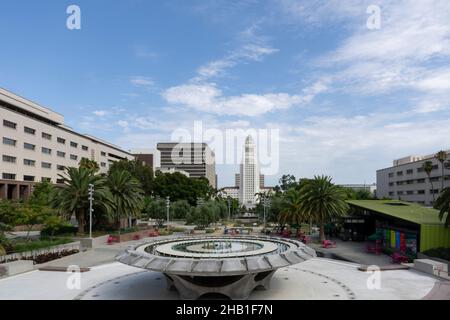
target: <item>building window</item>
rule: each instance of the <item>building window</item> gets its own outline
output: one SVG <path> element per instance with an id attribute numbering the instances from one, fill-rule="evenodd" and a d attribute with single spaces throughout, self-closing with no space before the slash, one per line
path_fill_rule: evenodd
<path id="1" fill-rule="evenodd" d="M 58 184 L 64 184 L 64 179 L 57 179 L 56 182 Z"/>
<path id="2" fill-rule="evenodd" d="M 24 127 L 24 132 L 28 134 L 35 135 L 36 131 L 37 130 L 28 127 Z"/>
<path id="3" fill-rule="evenodd" d="M 433 189 L 435 190 L 431 189 L 430 192 L 430 194 L 439 194 L 439 189 Z"/>
<path id="4" fill-rule="evenodd" d="M 422 184 L 420 183 L 425 183 L 425 179 L 419 179 L 418 178 L 417 183 Z"/>
<path id="5" fill-rule="evenodd" d="M 425 190 L 418 190 L 418 194 L 420 195 L 424 195 L 425 194 Z"/>
<path id="6" fill-rule="evenodd" d="M 83 151 L 88 151 L 88 147 L 83 145 L 82 148 Z"/>
<path id="7" fill-rule="evenodd" d="M 62 171 L 66 170 L 65 169 L 65 166 L 61 165 L 57 165 L 57 170 Z"/>
<path id="8" fill-rule="evenodd" d="M 17 142 L 16 140 L 4 137 L 3 138 L 3 144 L 12 146 L 16 146 L 16 142 Z"/>
<path id="9" fill-rule="evenodd" d="M 14 180 L 16 179 L 16 175 L 11 173 L 3 173 L 2 176 L 3 179 L 6 180 Z"/>
<path id="10" fill-rule="evenodd" d="M 389 187 L 391 187 L 395 185 L 393 184 L 395 183 L 391 182 L 389 183 Z"/>
<path id="11" fill-rule="evenodd" d="M 35 181 L 35 177 L 34 176 L 24 175 L 24 179 L 22 180 L 26 181 L 33 182 Z"/>
<path id="12" fill-rule="evenodd" d="M 36 146 L 32 144 L 26 143 L 24 143 L 24 149 L 35 151 L 35 148 Z"/>
<path id="13" fill-rule="evenodd" d="M 57 140 L 58 143 L 65 144 L 66 140 L 62 138 L 58 137 Z"/>
<path id="14" fill-rule="evenodd" d="M 4 155 L 2 157 L 3 162 L 14 163 L 16 163 L 17 158 L 12 156 Z"/>
<path id="15" fill-rule="evenodd" d="M 70 159 L 73 160 L 77 161 L 78 157 L 77 155 L 70 155 Z"/>
<path id="16" fill-rule="evenodd" d="M 65 152 L 57 151 L 57 156 L 60 157 L 65 158 L 66 154 Z"/>
<path id="17" fill-rule="evenodd" d="M 51 163 L 43 162 L 41 163 L 41 167 L 47 169 L 51 169 Z"/>
<path id="18" fill-rule="evenodd" d="M 389 178 L 390 178 L 394 177 L 394 173 L 389 173 Z"/>
<path id="19" fill-rule="evenodd" d="M 78 144 L 74 142 L 70 142 L 70 146 L 74 148 L 77 148 L 78 146 Z"/>
<path id="20" fill-rule="evenodd" d="M 439 181 L 440 178 L 438 177 L 432 177 L 434 178 L 430 178 L 430 180 L 431 182 L 435 182 Z"/>
<path id="21" fill-rule="evenodd" d="M 52 135 L 47 133 L 42 132 L 42 138 L 49 140 L 53 139 L 52 138 Z"/>
<path id="22" fill-rule="evenodd" d="M 24 159 L 24 165 L 29 166 L 33 166 L 34 168 L 36 161 L 27 159 Z"/>
<path id="23" fill-rule="evenodd" d="M 414 180 L 407 180 L 406 184 L 407 183 L 409 185 L 413 184 L 414 182 Z"/>
<path id="24" fill-rule="evenodd" d="M 405 172 L 408 174 L 408 175 L 413 174 L 413 169 L 410 169 Z"/>
<path id="25" fill-rule="evenodd" d="M 397 176 L 403 176 L 403 171 L 398 171 L 397 174 Z"/>
<path id="26" fill-rule="evenodd" d="M 51 182 L 51 178 L 47 177 L 42 177 L 41 180 L 41 182 Z"/>
<path id="27" fill-rule="evenodd" d="M 17 125 L 16 123 L 6 120 L 3 120 L 3 126 L 6 127 L 13 129 L 16 129 Z"/>
<path id="28" fill-rule="evenodd" d="M 101 156 L 106 156 L 106 152 L 101 152 Z"/>
<path id="29" fill-rule="evenodd" d="M 52 150 L 48 148 L 42 147 L 42 149 L 41 149 L 43 154 L 51 155 L 51 152 Z"/>
<path id="30" fill-rule="evenodd" d="M 414 193 L 414 191 L 407 191 L 407 195 L 413 195 Z"/>
<path id="31" fill-rule="evenodd" d="M 397 193 L 398 195 L 402 195 L 405 193 L 402 191 L 398 191 Z"/>
<path id="32" fill-rule="evenodd" d="M 106 167 L 106 163 L 105 162 L 101 162 L 101 167 Z"/>

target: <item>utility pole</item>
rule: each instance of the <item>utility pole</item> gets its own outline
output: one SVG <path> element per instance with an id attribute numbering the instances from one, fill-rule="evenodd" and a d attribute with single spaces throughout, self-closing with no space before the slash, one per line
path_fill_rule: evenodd
<path id="1" fill-rule="evenodd" d="M 166 199 L 167 216 L 167 229 L 169 226 L 169 221 L 170 205 L 170 199 L 169 195 Z"/>
<path id="2" fill-rule="evenodd" d="M 88 190 L 89 196 L 89 236 L 92 240 L 92 223 L 93 205 L 93 200 L 94 200 L 93 196 L 94 190 L 94 186 L 93 184 L 89 184 L 89 192 Z"/>

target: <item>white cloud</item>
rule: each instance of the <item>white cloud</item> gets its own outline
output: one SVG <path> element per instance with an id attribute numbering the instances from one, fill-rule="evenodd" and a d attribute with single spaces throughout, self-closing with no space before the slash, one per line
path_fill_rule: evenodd
<path id="1" fill-rule="evenodd" d="M 140 87 L 145 87 L 147 88 L 152 87 L 154 86 L 154 82 L 151 78 L 142 76 L 135 76 L 130 78 L 130 82 L 135 86 Z"/>
<path id="2" fill-rule="evenodd" d="M 98 110 L 91 112 L 95 115 L 99 117 L 103 117 L 107 115 L 108 113 L 107 111 L 103 110 Z"/>

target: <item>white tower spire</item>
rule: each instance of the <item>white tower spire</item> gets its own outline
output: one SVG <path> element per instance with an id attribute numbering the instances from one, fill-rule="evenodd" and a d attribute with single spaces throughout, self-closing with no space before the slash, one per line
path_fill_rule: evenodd
<path id="1" fill-rule="evenodd" d="M 256 198 L 255 194 L 260 192 L 260 177 L 258 161 L 257 156 L 256 147 L 252 137 L 248 136 L 245 141 L 244 154 L 242 163 L 240 167 L 240 202 L 248 208 L 253 208 L 256 204 Z"/>

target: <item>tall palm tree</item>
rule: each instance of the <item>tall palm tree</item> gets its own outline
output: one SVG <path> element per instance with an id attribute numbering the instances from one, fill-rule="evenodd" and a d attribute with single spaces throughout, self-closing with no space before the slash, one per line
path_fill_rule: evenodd
<path id="1" fill-rule="evenodd" d="M 142 190 L 140 182 L 136 179 L 127 171 L 119 171 L 117 170 L 110 173 L 107 178 L 106 185 L 110 190 L 112 197 L 112 201 L 114 205 L 114 209 L 111 213 L 111 217 L 116 223 L 120 231 L 120 218 L 127 218 L 138 217 L 141 213 L 144 206 L 144 191 Z"/>
<path id="2" fill-rule="evenodd" d="M 435 155 L 435 157 L 441 164 L 441 192 L 443 192 L 444 188 L 444 164 L 447 159 L 447 152 L 446 152 L 442 150 Z"/>
<path id="3" fill-rule="evenodd" d="M 309 217 L 301 210 L 301 199 L 299 191 L 294 189 L 289 189 L 284 196 L 285 204 L 281 210 L 279 214 L 279 219 L 280 223 L 285 224 L 289 223 L 298 224 L 308 221 Z"/>
<path id="4" fill-rule="evenodd" d="M 439 216 L 440 220 L 444 220 L 444 215 L 447 214 L 445 222 L 445 226 L 448 227 L 450 226 L 450 188 L 445 188 L 442 192 L 438 199 L 436 200 L 435 207 L 436 209 L 440 210 Z"/>
<path id="5" fill-rule="evenodd" d="M 71 167 L 66 169 L 66 173 L 58 175 L 63 181 L 63 186 L 59 188 L 55 189 L 51 197 L 51 204 L 54 208 L 58 209 L 61 214 L 74 214 L 78 222 L 78 228 L 80 233 L 84 232 L 86 217 L 89 207 L 89 195 L 88 197 L 89 184 L 92 184 L 94 188 L 94 192 L 93 196 L 94 200 L 94 205 L 98 208 L 107 212 L 111 211 L 113 207 L 111 194 L 105 183 L 105 178 L 98 175 L 94 175 L 92 170 L 85 168 L 75 168 Z"/>
<path id="6" fill-rule="evenodd" d="M 349 207 L 345 200 L 347 195 L 343 189 L 333 184 L 331 177 L 325 176 L 315 176 L 314 179 L 308 181 L 300 190 L 300 203 L 299 212 L 305 217 L 310 217 L 319 223 L 320 227 L 320 239 L 321 241 L 325 240 L 325 236 L 324 227 L 325 223 L 335 217 L 339 217 L 344 215 L 348 212 Z"/>
<path id="7" fill-rule="evenodd" d="M 433 169 L 433 165 L 432 161 L 426 161 L 423 165 L 422 167 L 425 173 L 427 174 L 429 182 L 430 182 L 431 186 L 431 191 L 433 198 L 433 203 L 435 202 L 435 198 L 434 189 L 433 183 L 430 176 Z"/>

